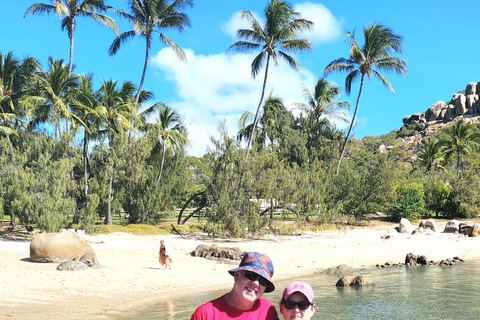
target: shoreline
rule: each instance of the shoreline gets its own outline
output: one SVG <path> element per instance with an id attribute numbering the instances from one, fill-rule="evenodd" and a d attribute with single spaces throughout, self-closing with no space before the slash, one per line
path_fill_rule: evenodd
<path id="1" fill-rule="evenodd" d="M 213 239 L 201 234 L 136 236 L 131 234 L 119 233 L 86 236 L 87 241 L 93 246 L 102 267 L 98 269 L 79 271 L 58 271 L 55 263 L 34 263 L 29 260 L 29 241 L 0 240 L 0 265 L 3 275 L 0 281 L 0 305 L 3 316 L 9 319 L 114 319 L 134 314 L 157 303 L 187 295 L 216 290 L 230 290 L 233 282 L 227 271 L 237 266 L 239 262 L 225 263 L 190 256 L 191 252 L 200 244 L 217 244 L 221 247 L 237 247 L 244 251 L 257 251 L 265 253 L 272 259 L 275 270 L 273 281 L 296 279 L 313 274 L 329 267 L 345 264 L 355 269 L 375 268 L 376 264 L 383 264 L 388 261 L 395 263 L 402 262 L 408 253 L 426 256 L 428 260 L 438 261 L 456 256 L 466 261 L 480 257 L 480 238 L 468 238 L 454 234 L 437 233 L 417 235 L 405 235 L 395 232 L 393 224 L 373 227 L 357 227 L 346 230 L 335 230 L 304 234 L 300 236 L 271 236 L 253 239 Z M 157 260 L 158 248 L 160 239 L 163 239 L 173 259 L 172 270 L 164 270 Z M 380 238 L 387 234 L 391 236 L 388 240 Z"/>

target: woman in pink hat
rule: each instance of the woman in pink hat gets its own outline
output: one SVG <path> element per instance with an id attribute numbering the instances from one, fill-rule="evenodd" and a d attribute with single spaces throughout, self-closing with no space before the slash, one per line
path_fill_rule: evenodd
<path id="1" fill-rule="evenodd" d="M 205 303 L 198 307 L 192 315 L 190 320 L 226 320 L 230 319 L 241 320 L 279 320 L 277 312 L 272 302 L 267 299 L 262 297 L 263 293 L 273 291 L 275 287 L 271 279 L 274 272 L 273 265 L 269 257 L 264 254 L 256 252 L 247 252 L 240 263 L 239 267 L 228 271 L 234 278 L 234 284 L 232 290 L 224 295 L 209 302 Z"/>
<path id="2" fill-rule="evenodd" d="M 286 288 L 283 293 L 282 299 L 280 302 L 280 312 L 283 316 L 285 320 L 297 320 L 299 319 L 304 320 L 308 320 L 312 318 L 316 310 L 316 306 L 314 300 L 314 294 L 312 289 L 310 285 L 304 282 L 300 281 L 296 281 L 289 284 Z"/>

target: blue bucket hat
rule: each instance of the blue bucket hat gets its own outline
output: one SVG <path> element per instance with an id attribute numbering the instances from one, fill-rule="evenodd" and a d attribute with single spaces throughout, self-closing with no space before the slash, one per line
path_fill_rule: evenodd
<path id="1" fill-rule="evenodd" d="M 270 258 L 264 254 L 256 252 L 246 252 L 241 261 L 239 267 L 232 269 L 228 271 L 233 276 L 235 272 L 244 270 L 247 271 L 251 271 L 266 279 L 269 282 L 264 292 L 271 292 L 275 290 L 275 287 L 272 281 L 272 277 L 274 272 L 273 264 Z"/>

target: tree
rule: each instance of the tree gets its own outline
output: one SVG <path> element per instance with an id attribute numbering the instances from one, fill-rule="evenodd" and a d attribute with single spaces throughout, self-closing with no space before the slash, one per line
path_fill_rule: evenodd
<path id="1" fill-rule="evenodd" d="M 406 76 L 407 72 L 407 62 L 400 58 L 391 56 L 392 53 L 401 53 L 402 49 L 403 37 L 393 32 L 390 28 L 378 23 L 374 23 L 364 28 L 364 44 L 361 48 L 355 37 L 355 32 L 346 32 L 346 40 L 350 41 L 350 58 L 339 58 L 331 62 L 324 70 L 324 74 L 327 75 L 334 71 L 348 72 L 345 82 L 346 93 L 350 94 L 353 81 L 360 77 L 360 86 L 353 117 L 351 122 L 342 148 L 336 173 L 338 174 L 340 167 L 350 135 L 356 119 L 357 114 L 366 74 L 370 81 L 373 76 L 377 78 L 394 93 L 394 91 L 389 81 L 380 71 L 395 72 Z"/>
<path id="2" fill-rule="evenodd" d="M 167 150 L 174 152 L 184 147 L 188 142 L 186 129 L 179 114 L 170 107 L 162 103 L 158 103 L 154 105 L 158 111 L 158 116 L 155 123 L 149 126 L 156 134 L 159 138 L 162 148 L 161 163 L 159 173 L 155 182 L 158 184 L 161 178 L 164 166 L 165 158 Z"/>
<path id="3" fill-rule="evenodd" d="M 264 11 L 266 20 L 263 27 L 250 11 L 244 11 L 239 14 L 241 18 L 247 20 L 252 29 L 241 29 L 237 31 L 237 37 L 244 40 L 237 41 L 230 46 L 228 51 L 239 52 L 248 52 L 260 49 L 260 53 L 255 57 L 251 65 L 251 74 L 254 80 L 265 64 L 265 70 L 262 91 L 260 99 L 255 115 L 253 123 L 253 129 L 248 140 L 246 158 L 248 159 L 249 150 L 252 144 L 253 135 L 256 129 L 260 110 L 262 105 L 265 92 L 270 60 L 272 59 L 275 65 L 278 65 L 279 58 L 283 59 L 292 67 L 296 69 L 300 72 L 300 67 L 295 59 L 286 52 L 290 51 L 295 53 L 309 51 L 313 48 L 310 41 L 306 39 L 298 39 L 297 34 L 305 30 L 309 30 L 313 27 L 313 22 L 301 18 L 300 13 L 294 11 L 287 2 L 279 0 L 270 0 L 269 4 Z"/>
<path id="4" fill-rule="evenodd" d="M 21 106 L 27 110 L 27 117 L 31 118 L 30 127 L 34 128 L 51 121 L 55 124 L 55 135 L 62 139 L 63 133 L 61 127 L 61 123 L 65 120 L 65 131 L 69 131 L 70 121 L 75 128 L 75 119 L 80 120 L 76 115 L 70 112 L 69 105 L 73 102 L 79 82 L 79 76 L 69 73 L 67 65 L 61 59 L 55 60 L 51 57 L 48 58 L 48 71 L 42 71 L 35 75 L 36 85 L 36 91 L 32 94 L 25 97 L 21 102 Z"/>
<path id="5" fill-rule="evenodd" d="M 21 61 L 15 58 L 12 52 L 9 52 L 5 55 L 0 52 L 0 133 L 6 136 L 11 155 L 13 156 L 13 148 L 10 139 L 10 135 L 17 135 L 17 130 L 18 124 L 23 124 L 21 119 L 24 115 L 23 110 L 18 108 L 18 102 L 27 91 L 34 73 L 40 68 L 38 61 L 30 57 L 26 57 Z"/>
<path id="6" fill-rule="evenodd" d="M 277 136 L 281 136 L 282 128 L 287 122 L 290 115 L 283 103 L 282 99 L 276 96 L 272 96 L 272 91 L 264 103 L 258 122 L 261 125 L 256 128 L 256 131 L 253 135 L 258 146 L 262 146 L 266 149 L 269 142 L 273 150 Z M 239 121 L 240 130 L 237 136 L 237 140 L 240 141 L 244 139 L 247 140 L 252 135 L 254 114 L 248 111 L 246 111 L 241 117 Z M 255 150 L 255 142 L 253 147 Z"/>
<path id="7" fill-rule="evenodd" d="M 154 32 L 158 32 L 161 40 L 168 46 L 173 49 L 175 53 L 182 61 L 186 62 L 186 56 L 183 50 L 160 30 L 178 29 L 181 33 L 185 28 L 185 26 L 190 26 L 191 23 L 188 17 L 182 10 L 187 7 L 193 7 L 195 0 L 176 0 L 171 3 L 165 0 L 129 0 L 129 7 L 131 14 L 121 10 L 117 10 L 118 13 L 133 24 L 133 30 L 124 32 L 115 38 L 108 51 L 110 55 L 116 54 L 122 44 L 137 35 L 146 39 L 146 45 L 144 65 L 140 82 L 135 100 L 136 105 L 139 101 L 140 95 L 143 85 L 148 64 L 149 53 L 152 43 L 152 39 Z"/>
<path id="8" fill-rule="evenodd" d="M 436 168 L 444 169 L 440 163 L 444 160 L 443 155 L 442 145 L 438 139 L 430 139 L 418 154 L 417 157 L 417 161 L 420 166 L 424 168 L 426 172 L 430 172 L 433 169 L 438 169 Z"/>
<path id="9" fill-rule="evenodd" d="M 35 14 L 48 13 L 46 14 L 54 13 L 58 15 L 58 17 L 62 19 L 61 26 L 62 31 L 67 29 L 68 36 L 70 41 L 69 69 L 69 73 L 71 73 L 73 68 L 73 59 L 74 37 L 77 24 L 76 20 L 77 16 L 82 16 L 91 18 L 97 22 L 113 29 L 118 33 L 118 29 L 116 24 L 113 19 L 105 15 L 99 14 L 98 11 L 106 11 L 109 7 L 105 6 L 104 0 L 51 0 L 51 4 L 38 3 L 31 6 L 26 11 L 25 16 L 30 13 Z"/>
<path id="10" fill-rule="evenodd" d="M 135 105 L 128 101 L 126 102 L 121 98 L 125 96 L 124 90 L 130 90 L 132 84 L 128 81 L 123 84 L 121 90 L 117 90 L 117 81 L 109 80 L 103 82 L 99 92 L 101 96 L 99 98 L 100 104 L 99 111 L 98 111 L 104 122 L 103 127 L 103 133 L 106 135 L 108 143 L 108 154 L 110 162 L 112 162 L 113 158 L 111 154 L 112 151 L 113 139 L 115 135 L 122 132 L 127 129 L 134 129 L 129 119 L 133 117 L 136 110 Z M 109 167 L 110 173 L 108 181 L 107 210 L 105 218 L 105 224 L 112 224 L 111 209 L 113 186 L 113 179 L 114 175 L 113 168 L 115 164 L 111 163 L 110 168 Z"/>
<path id="11" fill-rule="evenodd" d="M 440 143 L 444 150 L 446 159 L 448 160 L 455 156 L 456 162 L 456 170 L 457 180 L 458 180 L 462 156 L 471 154 L 472 150 L 478 149 L 480 142 L 480 135 L 474 128 L 472 125 L 465 125 L 463 119 L 457 119 L 454 125 L 447 129 L 449 131 L 445 134 L 443 134 L 439 137 Z"/>
<path id="12" fill-rule="evenodd" d="M 300 108 L 313 117 L 318 124 L 321 117 L 331 118 L 346 122 L 348 121 L 346 113 L 342 109 L 350 110 L 350 103 L 347 101 L 334 101 L 341 93 L 339 87 L 330 83 L 324 78 L 320 78 L 314 86 L 313 95 L 303 83 L 302 89 L 306 103 L 295 102 L 294 105 Z"/>

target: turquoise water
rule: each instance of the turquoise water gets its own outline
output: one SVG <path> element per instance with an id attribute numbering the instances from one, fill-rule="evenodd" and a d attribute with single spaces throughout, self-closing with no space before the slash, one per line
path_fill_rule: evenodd
<path id="1" fill-rule="evenodd" d="M 396 267 L 381 269 L 364 270 L 359 273 L 366 275 L 377 284 L 373 287 L 360 289 L 346 288 L 336 288 L 335 283 L 341 277 L 334 275 L 314 275 L 300 279 L 294 278 L 284 281 L 276 281 L 276 291 L 263 295 L 278 305 L 283 289 L 292 280 L 302 280 L 311 284 L 315 292 L 317 307 L 317 312 L 313 319 L 480 319 L 480 260 L 447 267 L 434 266 L 430 267 Z M 143 319 L 180 320 L 189 319 L 192 312 L 198 305 L 217 297 L 231 289 L 229 286 L 224 290 L 192 295 L 160 303 L 131 317 L 125 317 L 121 319 Z"/>

